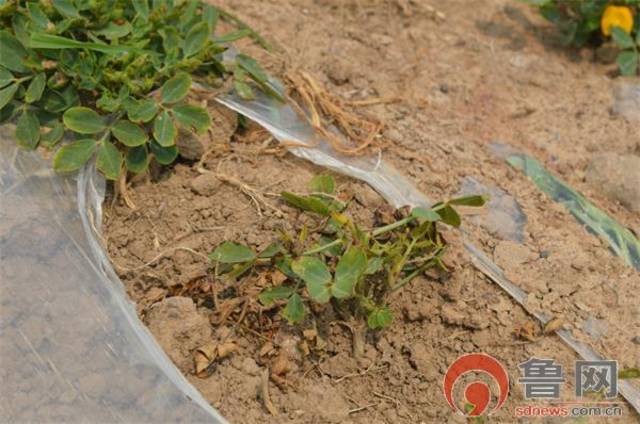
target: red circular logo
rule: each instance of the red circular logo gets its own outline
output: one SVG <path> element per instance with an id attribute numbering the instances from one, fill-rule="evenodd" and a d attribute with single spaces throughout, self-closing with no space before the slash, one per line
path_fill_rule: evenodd
<path id="1" fill-rule="evenodd" d="M 453 410 L 470 417 L 485 415 L 489 415 L 500 409 L 508 397 L 509 389 L 509 378 L 505 368 L 500 362 L 491 356 L 483 353 L 472 353 L 460 357 L 450 365 L 444 378 L 443 386 L 445 398 Z M 453 389 L 456 381 L 464 375 L 471 372 L 475 372 L 487 374 L 496 382 L 499 389 L 497 396 L 498 399 L 496 404 L 491 411 L 487 412 L 491 398 L 491 391 L 488 385 L 482 381 L 475 381 L 468 384 L 464 390 L 464 396 L 467 403 L 474 407 L 469 411 L 462 410 L 456 403 L 453 398 Z"/>

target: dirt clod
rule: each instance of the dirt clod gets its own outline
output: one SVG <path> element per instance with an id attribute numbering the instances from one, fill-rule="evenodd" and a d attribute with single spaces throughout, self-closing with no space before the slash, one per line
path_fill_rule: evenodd
<path id="1" fill-rule="evenodd" d="M 190 183 L 190 187 L 194 193 L 203 196 L 209 196 L 216 192 L 219 188 L 221 184 L 220 180 L 212 173 L 205 173 L 200 175 L 193 179 Z"/>
<path id="2" fill-rule="evenodd" d="M 203 341 L 211 340 L 212 332 L 208 319 L 205 314 L 199 312 L 191 298 L 178 296 L 168 298 L 152 306 L 147 313 L 146 322 L 148 327 L 165 351 L 182 372 L 193 372 L 192 351 L 201 346 Z"/>
<path id="3" fill-rule="evenodd" d="M 629 154 L 624 155 L 613 153 L 604 153 L 604 154 L 596 156 L 590 162 L 586 171 L 586 180 L 594 189 L 600 191 L 603 195 L 612 200 L 620 203 L 634 212 L 640 212 L 640 156 Z"/>

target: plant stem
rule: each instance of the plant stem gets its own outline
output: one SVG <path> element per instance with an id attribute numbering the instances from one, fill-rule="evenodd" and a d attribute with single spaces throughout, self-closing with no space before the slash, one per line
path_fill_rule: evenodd
<path id="1" fill-rule="evenodd" d="M 440 254 L 444 251 L 446 247 L 439 247 L 426 261 L 424 264 L 416 269 L 410 274 L 401 280 L 398 284 L 394 286 L 390 289 L 389 293 L 392 293 L 398 290 L 408 283 L 414 278 L 432 265 L 432 261 L 443 265 L 440 260 Z"/>
<path id="2" fill-rule="evenodd" d="M 411 281 L 419 274 L 423 272 L 423 271 L 431 266 L 431 263 L 430 265 L 431 260 L 428 261 L 428 262 L 424 264 L 420 267 L 415 270 L 410 274 L 401 280 L 398 284 L 391 288 L 389 292 L 390 294 L 395 292 L 407 284 Z"/>
<path id="3" fill-rule="evenodd" d="M 304 252 L 303 251 L 303 255 L 309 255 L 321 252 L 325 250 L 329 249 L 342 243 L 342 239 L 338 239 L 331 242 L 313 249 L 308 250 Z"/>
<path id="4" fill-rule="evenodd" d="M 226 11 L 221 9 L 214 6 L 214 7 L 222 18 L 230 22 L 235 25 L 239 29 L 247 29 L 250 31 L 250 35 L 261 47 L 270 52 L 272 51 L 270 44 L 259 34 L 246 24 L 246 23 L 236 16 Z"/>
<path id="5" fill-rule="evenodd" d="M 372 231 L 372 235 L 375 237 L 402 226 L 405 225 L 415 219 L 415 217 L 411 216 L 410 216 L 403 219 L 379 228 L 375 229 Z"/>

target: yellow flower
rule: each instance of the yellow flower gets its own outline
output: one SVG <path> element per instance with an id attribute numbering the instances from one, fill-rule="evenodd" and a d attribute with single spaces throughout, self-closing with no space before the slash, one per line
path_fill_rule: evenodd
<path id="1" fill-rule="evenodd" d="M 630 7 L 609 5 L 606 8 L 601 19 L 601 29 L 603 34 L 610 37 L 612 28 L 617 26 L 629 34 L 633 27 L 633 16 Z"/>

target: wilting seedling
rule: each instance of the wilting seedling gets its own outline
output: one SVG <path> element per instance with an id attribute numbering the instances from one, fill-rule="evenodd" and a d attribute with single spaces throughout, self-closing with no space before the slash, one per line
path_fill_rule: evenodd
<path id="1" fill-rule="evenodd" d="M 401 289 L 416 277 L 433 267 L 447 269 L 441 259 L 448 245 L 439 231 L 438 222 L 456 227 L 461 224 L 460 216 L 453 206 L 482 206 L 486 200 L 483 196 L 466 196 L 439 203 L 430 208 L 415 208 L 403 217 L 387 224 L 373 229 L 364 229 L 346 211 L 347 205 L 335 196 L 335 182 L 331 176 L 317 176 L 310 182 L 310 194 L 305 196 L 283 191 L 280 197 L 289 204 L 320 219 L 320 224 L 311 232 L 306 226 L 297 234 L 281 234 L 280 240 L 274 242 L 261 252 L 256 252 L 246 246 L 227 241 L 222 243 L 209 255 L 218 275 L 225 275 L 234 279 L 265 267 L 278 269 L 287 279 L 260 292 L 258 299 L 263 306 L 283 305 L 280 313 L 291 324 L 301 323 L 310 309 L 309 303 L 319 305 L 332 304 L 338 313 L 348 319 L 365 320 L 370 329 L 386 328 L 393 320 L 388 304 L 389 295 Z"/>

